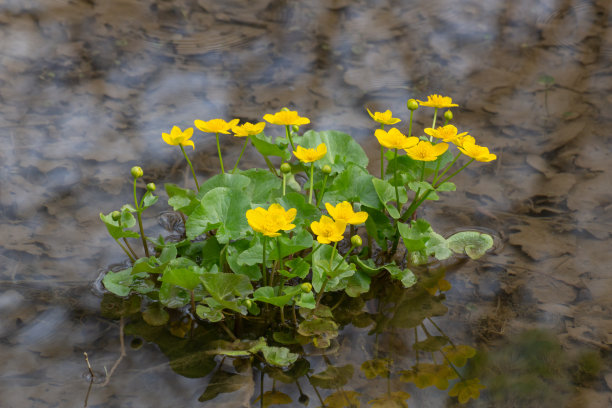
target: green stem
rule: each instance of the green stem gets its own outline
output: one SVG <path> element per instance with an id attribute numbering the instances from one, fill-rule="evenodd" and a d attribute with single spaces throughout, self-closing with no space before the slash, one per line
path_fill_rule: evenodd
<path id="1" fill-rule="evenodd" d="M 401 205 L 399 199 L 398 187 L 397 172 L 398 165 L 397 164 L 397 156 L 398 158 L 397 152 L 398 148 L 394 148 L 394 158 L 395 162 L 394 171 L 394 182 L 396 201 L 396 205 L 399 213 L 400 212 L 401 214 Z"/>
<path id="2" fill-rule="evenodd" d="M 243 155 L 246 149 L 248 143 L 249 137 L 247 136 L 245 143 L 242 149 L 238 159 L 231 173 L 234 174 Z"/>
<path id="3" fill-rule="evenodd" d="M 411 134 L 412 130 L 413 116 L 414 111 L 412 110 L 410 111 L 409 128 L 408 137 L 410 137 L 413 135 Z"/>
<path id="4" fill-rule="evenodd" d="M 225 174 L 222 157 L 221 152 L 218 132 L 215 133 L 218 153 L 222 174 Z"/>
<path id="5" fill-rule="evenodd" d="M 351 247 L 348 252 L 346 252 L 341 261 L 336 266 L 332 271 L 332 274 L 339 268 L 351 252 L 355 247 L 354 245 L 351 245 Z M 331 270 L 331 267 L 330 268 Z"/>
<path id="6" fill-rule="evenodd" d="M 329 262 L 329 269 L 332 270 L 333 262 L 333 260 L 335 256 L 337 245 L 338 242 L 336 241 L 333 246 Z"/>
<path id="7" fill-rule="evenodd" d="M 285 125 L 286 131 L 286 135 L 289 141 L 293 151 L 295 151 L 296 150 L 294 146 L 294 144 L 291 137 L 291 133 L 289 127 L 289 125 Z"/>
<path id="8" fill-rule="evenodd" d="M 437 175 L 435 176 L 433 180 L 432 185 L 435 184 L 438 179 L 444 176 L 447 172 L 454 164 L 458 158 L 461 154 L 461 152 L 457 154 L 451 162 L 442 172 L 439 176 Z"/>
<path id="9" fill-rule="evenodd" d="M 267 280 L 266 261 L 266 248 L 267 238 L 264 234 L 263 237 L 263 256 L 262 271 L 263 285 L 267 287 Z"/>
<path id="10" fill-rule="evenodd" d="M 309 199 L 308 203 L 311 204 L 312 204 L 313 185 L 314 166 L 314 161 L 312 164 L 311 162 L 310 177 L 310 184 Z"/>
<path id="11" fill-rule="evenodd" d="M 282 175 L 282 192 L 283 198 L 286 194 L 286 178 L 287 176 L 284 172 Z"/>
<path id="12" fill-rule="evenodd" d="M 320 193 L 319 192 L 319 196 L 317 200 L 316 207 L 318 208 L 322 200 L 323 196 L 325 192 L 326 184 L 328 178 L 328 174 L 325 174 L 323 182 L 323 186 Z"/>
<path id="13" fill-rule="evenodd" d="M 115 239 L 115 240 L 120 247 L 122 248 L 129 258 L 132 263 L 136 262 L 135 261 L 134 257 L 132 257 L 132 256 L 128 250 L 120 243 L 118 239 Z"/>
<path id="14" fill-rule="evenodd" d="M 199 186 L 195 173 L 194 169 L 191 162 L 188 157 L 182 145 L 179 144 L 179 146 L 190 168 L 195 182 L 197 191 L 199 192 Z"/>
<path id="15" fill-rule="evenodd" d="M 435 129 L 435 127 L 437 115 L 438 107 L 434 108 L 434 114 L 433 119 L 432 128 Z M 429 141 L 432 142 L 433 138 L 434 137 L 430 135 Z"/>
<path id="16" fill-rule="evenodd" d="M 131 253 L 134 257 L 134 258 L 138 258 L 138 257 L 133 249 L 125 237 L 123 237 L 123 240 L 126 246 Z"/>
<path id="17" fill-rule="evenodd" d="M 380 175 L 381 180 L 384 180 L 384 146 L 381 145 L 381 153 L 380 164 L 381 168 Z M 384 124 L 381 124 L 381 130 L 385 131 L 384 130 Z"/>
<path id="18" fill-rule="evenodd" d="M 464 169 L 476 159 L 473 158 L 456 171 L 446 178 L 432 187 L 436 188 L 451 179 Z"/>
<path id="19" fill-rule="evenodd" d="M 137 218 L 139 226 L 143 247 L 145 252 L 145 256 L 149 257 L 150 256 L 148 248 L 146 241 L 146 237 L 145 237 L 142 223 L 141 212 L 140 210 L 137 210 Z"/>
<path id="20" fill-rule="evenodd" d="M 279 262 L 279 270 L 283 270 L 283 263 L 281 249 L 280 238 L 278 235 L 276 238 Z M 280 292 L 276 294 L 278 295 L 282 295 L 282 288 L 284 284 L 284 276 L 281 274 L 279 289 Z M 284 319 L 281 320 L 284 322 Z M 281 308 L 281 312 L 282 314 L 282 310 Z"/>

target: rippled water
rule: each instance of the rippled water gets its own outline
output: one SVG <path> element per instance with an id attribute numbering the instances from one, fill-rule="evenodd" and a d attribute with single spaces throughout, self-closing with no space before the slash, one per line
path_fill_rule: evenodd
<path id="1" fill-rule="evenodd" d="M 159 136 L 174 125 L 191 126 L 194 119 L 235 118 L 253 121 L 286 105 L 311 118 L 313 130 L 338 129 L 354 135 L 369 153 L 379 149 L 365 108 L 394 111 L 406 118 L 405 100 L 439 93 L 451 96 L 461 107 L 455 110 L 456 123 L 499 155 L 493 165 L 473 165 L 457 178 L 458 192 L 429 206 L 424 215 L 441 233 L 474 225 L 498 232 L 504 245 L 478 262 L 468 262 L 447 277 L 453 286 L 445 303 L 451 312 L 437 321 L 456 341 L 477 346 L 489 356 L 481 375 L 488 388 L 473 406 L 567 406 L 604 407 L 612 404 L 612 376 L 609 353 L 612 337 L 611 173 L 612 33 L 608 1 L 465 1 L 459 2 L 337 1 L 118 1 L 5 0 L 0 6 L 0 126 L 3 130 L 0 154 L 0 227 L 2 232 L 0 258 L 0 400 L 3 407 L 83 406 L 89 383 L 84 351 L 98 374 L 111 367 L 119 355 L 119 324 L 100 315 L 100 298 L 91 285 L 102 269 L 125 260 L 97 216 L 119 207 L 130 195 L 129 170 L 136 163 L 144 168 L 146 182 L 188 182 L 189 177 L 176 150 L 168 148 Z M 87 406 L 114 407 L 195 406 L 209 379 L 191 379 L 175 375 L 155 345 L 148 343 L 138 350 L 129 350 L 106 387 L 94 383 Z M 199 174 L 209 175 L 217 170 L 214 138 L 198 135 L 192 159 Z M 527 356 L 543 344 L 563 352 L 542 357 L 562 362 L 544 376 Z M 445 393 L 415 391 L 408 403 L 423 406 L 452 406 Z M 222 153 L 232 164 L 240 153 L 241 141 L 225 138 Z M 226 406 L 248 405 L 257 395 L 243 391 Z M 261 165 L 256 153 L 247 151 L 243 165 Z M 144 226 L 154 232 L 158 219 L 151 213 Z M 429 115 L 417 116 L 417 129 L 429 125 Z M 378 168 L 377 154 L 371 154 L 371 170 Z M 591 377 L 586 368 L 600 365 Z"/>

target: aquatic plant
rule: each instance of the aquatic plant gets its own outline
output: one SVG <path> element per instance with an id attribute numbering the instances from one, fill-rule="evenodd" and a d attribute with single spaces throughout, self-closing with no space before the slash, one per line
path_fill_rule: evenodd
<path id="1" fill-rule="evenodd" d="M 435 127 L 438 109 L 456 106 L 448 96 L 432 95 L 420 105 L 434 108 L 433 126 L 417 137 L 412 135 L 413 115 L 420 103 L 412 98 L 407 104 L 410 116 L 407 136 L 395 127 L 384 129 L 401 121 L 391 111 L 368 113 L 381 127 L 372 132 L 381 145 L 380 178 L 367 172 L 368 156 L 350 135 L 336 131 L 298 131 L 311 120 L 286 109 L 262 117 L 271 124 L 285 126 L 285 137 L 272 138 L 264 133 L 265 124 L 223 120 L 195 121 L 195 126 L 203 132 L 215 133 L 221 172 L 200 184 L 183 146 L 195 147 L 192 127 L 183 131 L 177 126 L 161 136 L 166 143 L 179 146 L 192 173 L 196 190 L 166 183 L 169 206 L 182 217 L 184 229 L 180 239 L 152 238 L 145 236 L 140 215 L 157 201 L 152 182 L 139 202 L 136 183 L 144 176 L 141 167 L 133 167 L 134 202 L 106 215 L 99 214 L 109 232 L 131 260 L 131 267 L 106 273 L 102 282 L 108 291 L 118 296 L 142 296 L 144 321 L 158 327 L 172 322 L 168 310 L 181 311 L 188 322 L 188 329 L 175 331 L 181 338 L 207 324 L 218 325 L 233 343 L 218 344 L 213 354 L 237 357 L 257 355 L 264 364 L 279 367 L 293 366 L 300 358 L 290 345 L 311 343 L 317 348 L 327 348 L 338 334 L 340 320 L 333 311 L 343 302 L 371 293 L 373 283 L 379 281 L 402 288 L 397 309 L 402 311 L 408 291 L 413 289 L 411 302 L 433 302 L 437 294 L 451 287 L 441 276 L 433 280 L 412 271 L 434 259 L 445 260 L 458 253 L 477 259 L 494 244 L 489 235 L 469 230 L 444 238 L 416 213 L 423 204 L 457 188 L 451 180 L 474 161 L 487 162 L 497 158 L 471 136 L 447 123 L 454 118 L 450 111 L 444 112 L 445 126 Z M 419 387 L 433 385 L 446 390 L 451 379 L 462 378 L 449 392 L 463 402 L 478 397 L 481 386 L 475 379 L 464 379 L 458 369 L 474 351 L 451 344 L 446 336 L 431 336 L 419 341 L 415 332 L 415 350 L 442 353 L 443 363 L 418 363 L 410 370 L 401 371 L 402 380 L 414 382 Z M 229 134 L 230 129 L 237 136 L 246 140 L 232 173 L 225 173 L 218 134 Z M 423 320 L 437 314 L 417 315 L 407 312 L 406 316 L 387 317 L 379 326 L 420 327 L 427 333 Z M 269 169 L 238 170 L 238 164 L 249 143 L 262 155 Z M 384 362 L 376 359 L 361 367 L 368 376 L 389 375 Z M 407 399 L 406 392 L 390 392 L 370 402 L 377 407 Z M 139 256 L 127 239 L 141 239 L 145 256 Z M 308 179 L 308 197 L 294 176 L 303 172 Z M 280 158 L 280 174 L 271 162 Z M 135 212 L 140 231 L 133 231 Z M 245 326 L 252 328 L 244 338 Z"/>

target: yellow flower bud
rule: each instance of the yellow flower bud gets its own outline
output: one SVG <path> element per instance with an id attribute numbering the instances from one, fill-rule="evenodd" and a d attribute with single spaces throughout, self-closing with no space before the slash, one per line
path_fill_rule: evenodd
<path id="1" fill-rule="evenodd" d="M 305 282 L 300 285 L 301 289 L 304 293 L 308 293 L 312 291 L 312 284 L 308 282 Z"/>
<path id="2" fill-rule="evenodd" d="M 411 111 L 418 109 L 419 105 L 417 101 L 414 99 L 409 99 L 407 102 L 407 108 Z"/>
<path id="3" fill-rule="evenodd" d="M 362 245 L 363 244 L 362 239 L 359 235 L 353 235 L 351 238 L 351 245 L 354 247 L 358 247 Z"/>
<path id="4" fill-rule="evenodd" d="M 138 166 L 134 166 L 131 170 L 131 174 L 135 180 L 143 176 L 143 172 L 142 168 Z"/>
<path id="5" fill-rule="evenodd" d="M 283 163 L 280 167 L 281 172 L 285 174 L 287 174 L 291 173 L 291 165 L 288 163 Z"/>

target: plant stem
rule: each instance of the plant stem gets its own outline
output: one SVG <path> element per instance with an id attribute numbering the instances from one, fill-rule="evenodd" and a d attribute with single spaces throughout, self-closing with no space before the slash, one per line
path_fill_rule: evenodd
<path id="1" fill-rule="evenodd" d="M 267 280 L 266 261 L 266 248 L 267 238 L 264 234 L 263 237 L 263 255 L 262 270 L 262 274 L 263 282 L 264 286 L 267 286 Z"/>
<path id="2" fill-rule="evenodd" d="M 394 171 L 394 183 L 396 200 L 396 204 L 398 211 L 398 213 L 401 213 L 401 205 L 399 199 L 398 187 L 397 172 L 397 167 L 398 169 L 397 162 L 397 156 L 398 158 L 397 152 L 398 148 L 394 148 L 394 158 L 395 162 Z"/>
<path id="3" fill-rule="evenodd" d="M 296 311 L 296 304 L 295 299 L 292 306 L 292 314 L 295 327 L 297 328 L 298 326 Z"/>
<path id="4" fill-rule="evenodd" d="M 464 169 L 476 159 L 473 158 L 456 171 L 446 178 L 432 187 L 436 188 L 438 188 L 437 187 L 451 179 Z"/>
<path id="5" fill-rule="evenodd" d="M 410 111 L 409 128 L 408 137 L 411 137 L 412 135 L 412 130 L 413 116 L 414 112 L 415 111 L 411 110 Z"/>
<path id="6" fill-rule="evenodd" d="M 333 247 L 332 250 L 329 262 L 329 266 L 330 270 L 332 270 L 333 262 L 333 260 L 335 256 L 337 245 L 338 242 L 335 242 Z"/>
<path id="7" fill-rule="evenodd" d="M 435 127 L 437 115 L 438 107 L 434 108 L 434 114 L 433 119 L 432 128 L 435 129 Z M 433 138 L 434 137 L 430 135 L 429 141 L 432 142 Z"/>
<path id="8" fill-rule="evenodd" d="M 318 208 L 321 202 L 325 192 L 326 184 L 328 178 L 328 174 L 325 174 L 323 182 L 323 186 L 319 194 L 319 196 L 316 203 L 316 207 Z"/>
<path id="9" fill-rule="evenodd" d="M 195 173 L 194 169 L 191 162 L 186 153 L 182 145 L 179 144 L 179 146 L 190 168 L 195 182 L 197 191 L 199 192 L 199 186 Z"/>
<path id="10" fill-rule="evenodd" d="M 128 250 L 120 243 L 118 239 L 115 239 L 118 245 L 122 248 L 129 258 L 132 263 L 136 262 L 135 261 L 134 257 L 132 257 L 132 256 Z M 124 239 L 125 241 L 125 238 Z"/>
<path id="11" fill-rule="evenodd" d="M 293 151 L 295 151 L 295 148 L 291 137 L 291 133 L 289 127 L 289 125 L 285 125 L 286 131 L 286 135 L 289 141 Z"/>
<path id="12" fill-rule="evenodd" d="M 286 178 L 287 176 L 284 172 L 282 175 L 282 192 L 283 198 L 286 194 Z"/>
<path id="13" fill-rule="evenodd" d="M 312 204 L 313 186 L 314 164 L 314 162 L 311 163 L 310 176 L 310 186 L 309 199 L 308 203 L 311 204 Z"/>
<path id="14" fill-rule="evenodd" d="M 218 153 L 222 174 L 225 174 L 222 157 L 221 152 L 218 132 L 215 133 Z"/>
<path id="15" fill-rule="evenodd" d="M 442 172 L 439 176 L 437 174 L 434 178 L 432 182 L 432 185 L 436 183 L 437 180 L 445 175 L 448 170 L 452 167 L 458 158 L 461 154 L 461 152 L 457 154 L 451 162 Z"/>
<path id="16" fill-rule="evenodd" d="M 234 174 L 235 170 L 236 170 L 241 159 L 246 149 L 248 142 L 249 138 L 247 135 L 247 137 L 244 144 L 238 159 L 231 173 L 232 174 Z"/>
<path id="17" fill-rule="evenodd" d="M 125 237 L 124 236 L 123 240 L 129 250 L 134 257 L 134 258 L 138 258 L 138 257 L 133 249 Z"/>
<path id="18" fill-rule="evenodd" d="M 136 207 L 137 218 L 139 226 L 140 233 L 145 254 L 148 258 L 150 256 L 149 254 L 148 247 L 146 243 L 146 237 L 145 237 L 142 223 L 142 219 L 141 215 L 142 211 L 139 206 L 137 198 L 136 189 L 136 187 L 137 179 L 134 179 L 133 188 L 134 196 L 134 200 Z"/>
<path id="19" fill-rule="evenodd" d="M 384 180 L 384 146 L 381 145 L 381 153 L 380 164 L 381 168 L 380 175 L 381 180 Z M 381 130 L 385 131 L 384 130 L 384 124 L 381 124 Z"/>

